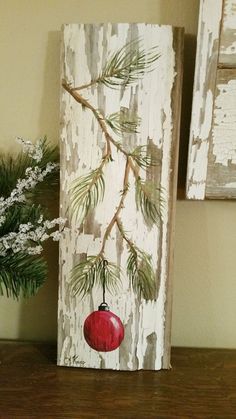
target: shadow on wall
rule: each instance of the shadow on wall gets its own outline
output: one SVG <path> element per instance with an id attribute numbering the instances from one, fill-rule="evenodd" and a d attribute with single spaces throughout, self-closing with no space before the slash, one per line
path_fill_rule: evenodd
<path id="1" fill-rule="evenodd" d="M 35 297 L 20 302 L 21 308 L 20 307 L 19 330 L 18 335 L 21 340 L 32 340 L 55 341 L 57 333 L 57 310 L 58 288 L 58 244 L 50 240 L 45 245 L 44 255 L 48 264 L 48 278 L 46 282 Z M 60 31 L 54 32 L 49 32 L 44 71 L 44 81 L 42 97 L 41 109 L 39 117 L 39 132 L 44 131 L 50 142 L 59 143 L 59 98 L 60 90 L 59 86 L 60 80 Z M 52 201 L 48 203 L 50 214 L 50 218 L 58 217 L 59 200 L 57 190 Z"/>
<path id="2" fill-rule="evenodd" d="M 48 278 L 46 282 L 39 291 L 37 295 L 28 299 L 21 300 L 20 305 L 18 336 L 20 340 L 43 341 L 56 341 L 57 335 L 57 305 L 58 275 L 58 244 L 53 242 L 48 242 L 45 247 L 44 254 L 48 264 Z"/>
<path id="3" fill-rule="evenodd" d="M 185 199 L 185 189 L 187 169 L 188 147 L 189 142 L 190 126 L 191 119 L 192 101 L 193 91 L 194 73 L 195 65 L 196 43 L 196 36 L 186 34 L 184 38 L 184 58 L 183 79 L 182 102 L 181 116 L 180 133 L 179 161 L 178 174 L 178 198 Z"/>

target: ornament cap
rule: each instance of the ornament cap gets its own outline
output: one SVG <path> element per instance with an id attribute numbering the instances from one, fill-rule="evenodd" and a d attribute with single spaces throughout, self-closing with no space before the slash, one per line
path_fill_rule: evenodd
<path id="1" fill-rule="evenodd" d="M 100 304 L 98 308 L 99 311 L 109 311 L 109 307 L 107 303 L 105 302 L 104 302 Z"/>

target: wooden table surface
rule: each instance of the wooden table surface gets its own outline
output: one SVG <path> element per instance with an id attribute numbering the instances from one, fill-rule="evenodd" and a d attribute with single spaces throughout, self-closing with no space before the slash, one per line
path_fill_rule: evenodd
<path id="1" fill-rule="evenodd" d="M 84 418 L 120 418 L 124 419 L 137 418 L 147 419 L 152 418 L 215 418 L 219 419 L 236 418 L 236 350 L 222 350 L 183 348 L 172 348 L 172 370 L 156 372 L 150 371 L 126 372 L 56 367 L 56 347 L 52 345 L 3 342 L 0 345 L 0 419 L 63 418 L 79 419 Z"/>

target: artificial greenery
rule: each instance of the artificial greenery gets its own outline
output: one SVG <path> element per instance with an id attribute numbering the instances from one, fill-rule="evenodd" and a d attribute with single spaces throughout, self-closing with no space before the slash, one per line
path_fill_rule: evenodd
<path id="1" fill-rule="evenodd" d="M 42 286 L 46 279 L 47 273 L 47 264 L 43 257 L 27 255 L 28 254 L 22 252 L 14 253 L 7 253 L 7 256 L 0 256 L 0 295 L 6 294 L 7 297 L 11 297 L 18 299 L 20 295 L 25 298 L 35 295 L 40 287 Z"/>
<path id="2" fill-rule="evenodd" d="M 39 166 L 43 170 L 49 162 L 58 163 L 59 161 L 59 148 L 50 144 L 45 136 L 40 142 L 43 155 L 41 160 L 37 162 L 26 153 L 21 152 L 15 157 L 10 154 L 0 154 L 0 196 L 6 197 L 10 195 L 11 191 L 15 187 L 17 180 L 23 178 L 26 170 L 29 167 Z M 58 190 L 59 182 L 58 169 L 48 174 L 44 181 L 37 184 L 35 188 L 28 193 L 28 198 L 32 197 L 33 202 L 38 202 L 43 195 L 47 194 L 47 198 L 51 196 L 52 190 Z"/>
<path id="3" fill-rule="evenodd" d="M 45 137 L 40 143 L 40 147 L 42 155 L 38 162 L 28 154 L 22 152 L 15 156 L 4 154 L 0 155 L 0 198 L 2 203 L 10 197 L 18 182 L 22 181 L 24 183 L 25 176 L 30 167 L 37 170 L 37 166 L 41 172 L 45 170 L 48 164 L 52 163 L 55 164 L 55 170 L 49 171 L 45 176 L 43 181 L 39 182 L 33 187 L 25 191 L 23 200 L 14 202 L 8 207 L 4 213 L 4 221 L 0 223 L 0 237 L 1 241 L 0 262 L 0 295 L 4 295 L 18 299 L 20 296 L 27 297 L 34 296 L 46 280 L 47 274 L 47 264 L 43 257 L 37 254 L 28 254 L 27 250 L 23 251 L 15 251 L 11 247 L 4 249 L 4 238 L 18 233 L 21 226 L 34 225 L 38 226 L 40 217 L 46 216 L 49 212 L 42 203 L 49 200 L 55 194 L 58 189 L 59 179 L 59 173 L 58 166 L 59 156 L 58 147 L 51 146 Z"/>
<path id="4" fill-rule="evenodd" d="M 113 138 L 111 130 L 120 138 L 125 134 L 137 134 L 141 120 L 137 114 L 123 108 L 119 111 L 107 116 L 93 107 L 91 103 L 81 95 L 81 90 L 88 89 L 94 85 L 102 84 L 109 88 L 125 88 L 131 84 L 137 82 L 145 73 L 153 70 L 153 65 L 158 59 L 160 55 L 155 47 L 146 52 L 139 39 L 127 44 L 111 55 L 100 74 L 88 83 L 78 87 L 73 87 L 64 79 L 62 83 L 63 88 L 84 108 L 92 112 L 103 133 L 106 143 L 106 150 L 100 164 L 97 168 L 75 180 L 71 187 L 71 208 L 80 223 L 84 221 L 90 209 L 96 207 L 103 199 L 105 191 L 105 182 L 103 172 L 104 166 L 113 163 L 112 152 L 113 147 L 122 154 L 126 162 L 123 180 L 123 187 L 118 205 L 113 216 L 104 233 L 99 253 L 88 257 L 76 265 L 72 271 L 72 291 L 76 294 L 84 295 L 91 292 L 94 285 L 100 285 L 111 291 L 117 290 L 122 272 L 118 266 L 105 259 L 105 249 L 107 241 L 114 226 L 116 226 L 128 247 L 129 254 L 126 265 L 127 275 L 134 292 L 141 298 L 151 300 L 156 298 L 156 273 L 152 265 L 152 258 L 144 250 L 139 248 L 130 238 L 123 225 L 121 217 L 126 197 L 129 192 L 130 175 L 134 175 L 136 192 L 135 197 L 137 210 L 142 212 L 145 223 L 149 226 L 160 222 L 161 218 L 162 200 L 163 202 L 161 191 L 152 180 L 143 179 L 140 173 L 143 169 L 147 172 L 160 163 L 154 147 L 138 146 L 130 150 L 124 148 L 121 140 Z"/>

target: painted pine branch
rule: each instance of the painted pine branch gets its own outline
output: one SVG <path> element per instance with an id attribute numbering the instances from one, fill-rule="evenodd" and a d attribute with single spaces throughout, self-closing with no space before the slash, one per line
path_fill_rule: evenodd
<path id="1" fill-rule="evenodd" d="M 147 72 L 153 70 L 153 64 L 157 61 L 160 56 L 156 47 L 151 48 L 147 53 L 143 47 L 140 39 L 136 39 L 126 44 L 117 51 L 111 54 L 106 64 L 102 70 L 99 76 L 87 84 L 74 88 L 74 90 L 80 90 L 91 87 L 93 85 L 101 83 L 110 88 L 118 88 L 121 86 L 126 87 L 131 84 L 135 83 Z"/>
<path id="2" fill-rule="evenodd" d="M 121 215 L 129 189 L 129 178 L 131 171 L 135 177 L 136 189 L 136 201 L 137 209 L 141 211 L 146 223 L 153 224 L 161 220 L 159 204 L 160 198 L 160 193 L 153 183 L 142 180 L 139 174 L 139 169 L 145 170 L 159 164 L 158 159 L 154 152 L 149 154 L 147 146 L 138 146 L 129 153 L 124 149 L 121 142 L 113 138 L 109 132 L 108 127 L 112 129 L 114 133 L 120 136 L 124 133 L 137 134 L 141 119 L 135 114 L 123 109 L 108 116 L 104 116 L 101 111 L 96 109 L 80 94 L 79 90 L 89 87 L 94 84 L 102 83 L 108 87 L 113 88 L 120 86 L 126 87 L 135 82 L 147 72 L 152 70 L 152 66 L 160 56 L 155 47 L 146 52 L 140 47 L 140 41 L 136 40 L 125 45 L 111 56 L 99 77 L 89 83 L 74 89 L 64 79 L 62 84 L 66 91 L 84 108 L 92 112 L 104 135 L 107 145 L 106 154 L 99 167 L 73 181 L 71 188 L 71 207 L 74 214 L 82 223 L 87 215 L 89 210 L 96 207 L 103 199 L 105 191 L 105 184 L 103 174 L 103 168 L 106 162 L 112 159 L 112 146 L 122 153 L 126 161 L 123 182 L 123 188 L 120 199 L 113 216 L 106 229 L 103 237 L 100 251 L 97 255 L 89 256 L 86 260 L 81 262 L 74 267 L 71 278 L 73 293 L 84 295 L 91 292 L 95 285 L 102 285 L 102 266 L 106 244 L 113 228 L 116 224 L 122 236 L 129 248 L 129 256 L 127 262 L 127 274 L 134 291 L 141 297 L 147 300 L 155 298 L 155 274 L 152 267 L 151 257 L 135 245 L 125 232 L 121 219 Z M 108 261 L 105 285 L 107 289 L 115 289 L 120 277 L 120 270 L 118 266 Z"/>
<path id="3" fill-rule="evenodd" d="M 138 128 L 140 124 L 141 120 L 135 113 L 131 114 L 132 115 L 127 114 L 127 110 L 123 108 L 121 108 L 121 110 L 110 115 L 105 118 L 106 123 L 107 123 L 114 132 L 116 134 L 120 136 L 125 133 L 132 134 L 138 133 Z"/>
<path id="4" fill-rule="evenodd" d="M 115 264 L 111 262 L 104 263 L 104 258 L 101 254 L 94 256 L 88 256 L 85 260 L 80 262 L 73 268 L 71 276 L 72 292 L 75 295 L 81 295 L 82 297 L 91 292 L 94 286 L 98 286 L 103 287 L 103 284 L 109 292 L 114 293 L 118 291 L 121 281 L 122 270 Z"/>

